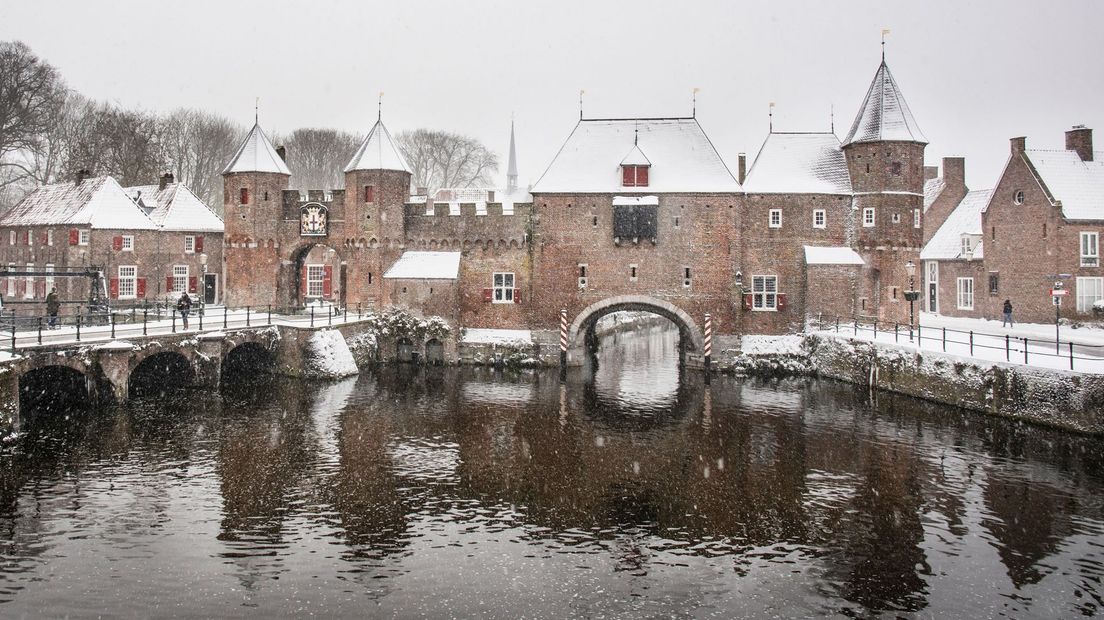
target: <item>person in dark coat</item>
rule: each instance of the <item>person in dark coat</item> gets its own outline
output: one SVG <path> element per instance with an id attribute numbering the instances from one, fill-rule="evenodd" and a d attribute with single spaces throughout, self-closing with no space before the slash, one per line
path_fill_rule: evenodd
<path id="1" fill-rule="evenodd" d="M 177 305 L 177 309 L 181 314 L 184 330 L 188 330 L 188 318 L 190 310 L 192 306 L 192 300 L 186 291 L 184 291 L 178 300 Z"/>
<path id="2" fill-rule="evenodd" d="M 1012 316 L 1013 308 L 1009 298 L 1004 301 L 1002 312 L 1003 312 L 1003 320 L 1002 327 L 1007 326 L 1014 327 L 1013 322 Z"/>
<path id="3" fill-rule="evenodd" d="M 55 286 L 46 297 L 46 309 L 48 317 L 48 326 L 52 329 L 56 327 L 60 308 L 60 304 Z"/>

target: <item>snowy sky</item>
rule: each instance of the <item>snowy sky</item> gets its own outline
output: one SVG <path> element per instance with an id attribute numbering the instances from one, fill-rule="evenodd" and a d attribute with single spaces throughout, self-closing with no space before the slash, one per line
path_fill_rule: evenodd
<path id="1" fill-rule="evenodd" d="M 336 127 L 364 134 L 375 119 L 377 93 L 384 91 L 384 119 L 393 133 L 417 127 L 441 128 L 478 136 L 505 157 L 511 113 L 516 117 L 521 182 L 535 182 L 577 121 L 580 88 L 587 117 L 669 116 L 690 115 L 691 89 L 699 87 L 698 118 L 732 170 L 740 151 L 754 157 L 766 135 L 768 102 L 775 101 L 775 128 L 781 131 L 825 130 L 834 104 L 837 135 L 844 137 L 878 65 L 880 29 L 888 27 L 887 60 L 929 142 L 928 164 L 946 155 L 966 155 L 968 182 L 975 190 L 992 186 L 1008 154 L 1008 137 L 1027 134 L 1029 147 L 1062 147 L 1064 130 L 1077 123 L 1104 130 L 1104 71 L 1100 71 L 1097 36 L 1104 14 L 1102 1 L 1037 2 L 888 1 L 792 2 L 558 0 L 554 2 L 482 1 L 346 1 L 282 2 L 177 1 L 55 2 L 5 0 L 0 6 L 0 39 L 21 39 L 60 69 L 71 86 L 86 95 L 159 112 L 182 106 L 204 108 L 251 123 L 255 96 L 261 98 L 261 122 L 271 134 L 306 126 Z"/>

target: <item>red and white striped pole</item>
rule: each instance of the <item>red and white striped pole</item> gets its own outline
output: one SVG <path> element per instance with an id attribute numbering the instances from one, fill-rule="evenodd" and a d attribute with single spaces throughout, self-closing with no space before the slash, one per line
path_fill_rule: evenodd
<path id="1" fill-rule="evenodd" d="M 708 383 L 711 366 L 712 342 L 712 321 L 710 313 L 705 313 L 704 340 L 704 366 L 706 373 L 706 380 Z"/>
<path id="2" fill-rule="evenodd" d="M 566 368 L 567 361 L 568 341 L 568 333 L 567 312 L 566 308 L 561 310 L 560 317 L 560 362 L 561 368 Z"/>

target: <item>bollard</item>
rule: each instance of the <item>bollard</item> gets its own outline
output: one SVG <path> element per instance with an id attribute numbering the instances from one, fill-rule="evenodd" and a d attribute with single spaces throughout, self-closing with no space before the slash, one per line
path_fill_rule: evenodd
<path id="1" fill-rule="evenodd" d="M 246 326 L 249 327 L 250 325 L 250 321 L 251 307 L 247 305 L 246 312 Z"/>
<path id="2" fill-rule="evenodd" d="M 314 308 L 315 307 L 311 306 L 310 311 L 310 327 L 313 328 L 314 326 L 315 321 L 314 314 Z"/>
<path id="3" fill-rule="evenodd" d="M 148 321 L 148 307 L 143 312 L 143 335 L 147 335 L 148 333 L 147 325 Z"/>
<path id="4" fill-rule="evenodd" d="M 1006 357 L 1006 361 L 1010 361 L 1010 339 L 1009 335 L 1006 334 L 1005 339 Z"/>
<path id="5" fill-rule="evenodd" d="M 328 325 L 332 326 L 332 321 L 334 313 L 334 309 L 331 307 L 328 311 L 327 313 L 328 317 Z"/>
<path id="6" fill-rule="evenodd" d="M 171 328 L 171 333 L 176 333 L 176 315 L 175 311 L 172 315 L 171 320 L 172 321 Z"/>
<path id="7" fill-rule="evenodd" d="M 969 350 L 970 356 L 974 356 L 974 341 L 972 329 L 969 333 Z"/>
<path id="8" fill-rule="evenodd" d="M 272 324 L 272 308 L 270 303 L 267 307 L 267 324 L 270 325 Z"/>
<path id="9" fill-rule="evenodd" d="M 228 308 L 224 305 L 224 312 L 223 329 L 226 329 L 227 327 Z"/>
<path id="10" fill-rule="evenodd" d="M 1074 370 L 1074 361 L 1073 342 L 1068 343 L 1069 350 L 1070 366 L 1070 371 Z"/>
<path id="11" fill-rule="evenodd" d="M 895 342 L 899 342 L 899 323 L 895 321 L 894 326 L 894 332 Z"/>
<path id="12" fill-rule="evenodd" d="M 712 339 L 712 319 L 710 313 L 704 314 L 704 356 L 705 378 L 705 382 L 708 386 L 710 382 Z"/>
<path id="13" fill-rule="evenodd" d="M 1024 344 L 1024 364 L 1027 365 L 1028 363 L 1028 338 L 1024 336 L 1023 340 Z"/>
<path id="14" fill-rule="evenodd" d="M 946 352 L 946 329 L 944 326 L 942 329 L 942 344 L 943 352 Z"/>
<path id="15" fill-rule="evenodd" d="M 38 323 L 37 328 L 37 341 L 40 346 L 42 343 L 42 318 L 38 316 L 37 323 Z"/>
<path id="16" fill-rule="evenodd" d="M 560 318 L 560 357 L 561 379 L 566 368 L 567 363 L 568 339 L 567 309 L 561 309 Z"/>

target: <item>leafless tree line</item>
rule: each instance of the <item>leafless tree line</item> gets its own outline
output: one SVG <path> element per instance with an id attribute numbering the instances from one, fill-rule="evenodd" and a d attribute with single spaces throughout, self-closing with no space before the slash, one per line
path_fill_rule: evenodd
<path id="1" fill-rule="evenodd" d="M 162 172 L 170 172 L 216 210 L 221 211 L 222 197 L 221 171 L 243 138 L 244 127 L 224 117 L 200 110 L 182 108 L 166 114 L 125 109 L 113 103 L 93 101 L 67 88 L 60 72 L 21 42 L 0 42 L 0 213 L 10 207 L 38 185 L 69 180 L 82 170 L 115 177 L 124 186 L 154 183 Z M 474 138 L 443 131 L 422 129 L 398 134 L 399 147 L 411 168 L 413 186 L 430 188 L 489 186 L 498 168 L 497 156 Z M 298 129 L 284 136 L 293 188 L 310 189 L 340 188 L 343 184 L 343 169 L 363 138 L 347 132 L 321 128 Z"/>

